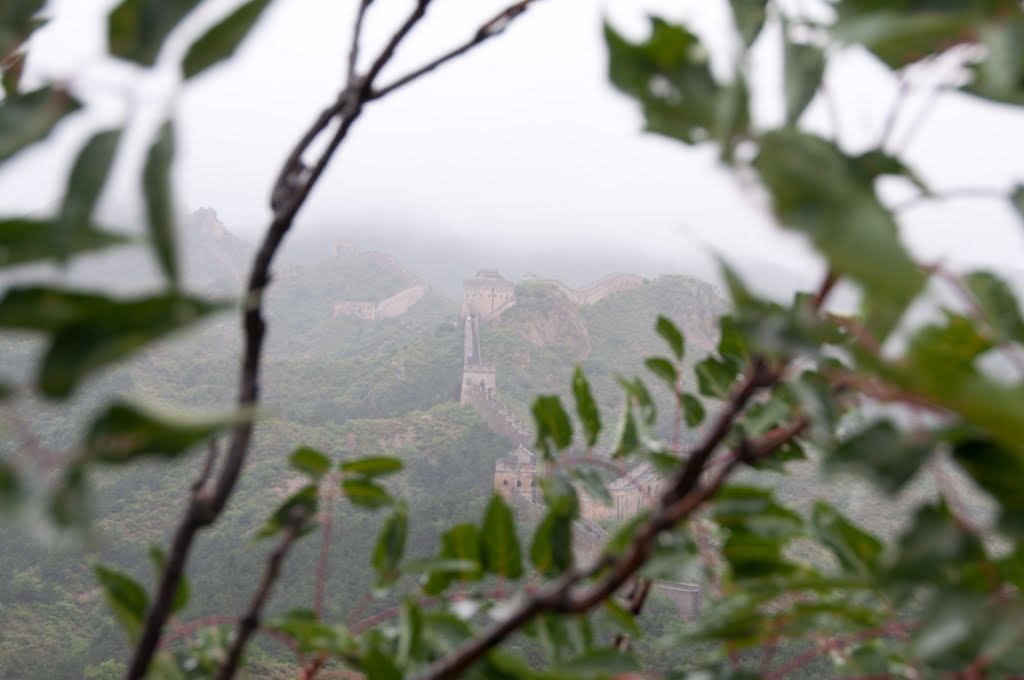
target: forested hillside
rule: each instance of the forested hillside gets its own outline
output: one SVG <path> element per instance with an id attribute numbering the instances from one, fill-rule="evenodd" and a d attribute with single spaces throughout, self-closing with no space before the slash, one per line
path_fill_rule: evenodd
<path id="1" fill-rule="evenodd" d="M 408 504 L 411 520 L 408 554 L 426 557 L 435 551 L 441 529 L 458 522 L 478 520 L 489 497 L 495 460 L 511 448 L 470 409 L 458 405 L 464 340 L 458 302 L 428 290 L 405 314 L 371 321 L 333 312 L 338 300 L 381 300 L 421 281 L 386 254 L 345 250 L 312 264 L 283 266 L 270 299 L 270 347 L 264 372 L 264 411 L 246 476 L 224 519 L 200 541 L 190 606 L 178 616 L 180 625 L 241 612 L 262 567 L 266 547 L 252 539 L 275 505 L 303 482 L 287 465 L 287 456 L 299 445 L 313 446 L 340 460 L 380 453 L 402 458 L 405 470 L 389 480 L 388 489 Z M 104 678 L 115 674 L 127 650 L 92 574 L 80 559 L 81 551 L 151 583 L 150 545 L 166 544 L 203 453 L 196 451 L 189 466 L 172 469 L 159 461 L 126 471 L 110 466 L 89 480 L 89 508 L 96 520 L 85 535 L 44 533 L 27 514 L 0 538 L 0 673 L 3 678 L 76 677 Z M 697 357 L 711 347 L 715 317 L 725 306 L 712 286 L 684 277 L 663 277 L 585 308 L 576 307 L 552 286 L 525 283 L 517 289 L 517 304 L 482 330 L 487 360 L 497 364 L 499 389 L 528 419 L 531 395 L 545 391 L 565 391 L 576 362 L 590 369 L 599 401 L 610 410 L 619 398 L 613 375 L 641 371 L 634 358 L 654 346 L 646 327 L 655 309 L 666 310 L 687 328 Z M 172 403 L 205 415 L 226 411 L 233 395 L 238 338 L 234 316 L 221 314 L 186 337 L 178 337 L 103 375 L 65 412 L 24 400 L 11 409 L 5 432 L 8 447 L 34 436 L 39 447 L 61 456 L 105 394 L 132 396 L 157 409 Z M 334 507 L 322 606 L 328 620 L 354 622 L 392 606 L 397 600 L 367 601 L 373 578 L 368 559 L 380 518 L 338 500 Z M 194 285 L 225 294 L 238 288 L 233 260 L 247 249 L 217 222 L 215 232 L 198 228 L 186 242 Z M 322 538 L 302 541 L 287 564 L 288 575 L 271 604 L 274 612 L 313 607 Z M 27 338 L 4 341 L 4 377 L 21 377 L 37 347 Z M 289 650 L 269 638 L 256 648 L 258 677 L 275 677 L 275 659 L 288 659 Z M 44 469 L 34 475 L 41 486 L 57 483 Z"/>

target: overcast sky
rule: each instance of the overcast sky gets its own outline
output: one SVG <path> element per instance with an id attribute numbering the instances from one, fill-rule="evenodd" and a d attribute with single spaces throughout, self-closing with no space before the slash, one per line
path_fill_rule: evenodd
<path id="1" fill-rule="evenodd" d="M 608 86 L 601 22 L 604 16 L 634 37 L 643 36 L 646 13 L 686 19 L 719 46 L 730 40 L 724 1 L 542 0 L 497 39 L 404 90 L 369 107 L 300 216 L 299 229 L 325 229 L 343 239 L 366 224 L 430 230 L 441 238 L 491 239 L 504 248 L 553 250 L 576 246 L 641 253 L 681 265 L 709 247 L 740 258 L 761 258 L 809 270 L 814 265 L 801 241 L 770 226 L 762 196 L 741 187 L 716 165 L 712 149 L 690 147 L 642 133 L 638 107 Z M 165 72 L 146 79 L 133 70 L 101 60 L 104 14 L 112 3 L 99 0 L 50 0 L 53 21 L 33 39 L 27 78 L 68 78 L 95 107 L 83 120 L 62 126 L 48 144 L 0 172 L 0 210 L 46 214 L 58 199 L 54 174 L 63 175 L 73 149 L 97 123 L 115 122 L 131 107 L 151 114 L 172 107 L 179 128 L 178 199 L 183 211 L 212 205 L 230 228 L 253 241 L 269 217 L 266 197 L 281 160 L 302 130 L 339 89 L 355 0 L 276 0 L 234 62 L 211 71 L 179 91 Z M 907 150 L 926 178 L 938 187 L 1005 187 L 1024 178 L 1024 119 L 1006 109 L 945 95 L 932 103 L 911 99 L 894 137 L 899 141 L 911 127 L 918 128 Z M 917 209 L 905 215 L 905 236 L 924 257 L 1018 265 L 1024 252 L 1024 230 L 1004 204 L 974 200 Z M 871 58 L 851 52 L 829 74 L 829 87 L 838 103 L 843 143 L 860 150 L 877 138 L 897 86 Z M 477 25 L 505 5 L 499 0 L 437 0 L 388 73 L 397 75 L 471 34 Z M 780 115 L 777 45 L 768 39 L 757 59 L 758 118 L 767 122 Z M 376 0 L 367 29 L 367 55 L 411 5 L 408 1 Z M 107 214 L 126 215 L 136 207 L 128 157 L 103 204 Z M 812 125 L 828 130 L 826 107 L 818 100 L 808 115 Z M 195 29 L 236 2 L 214 0 L 207 15 L 191 22 Z M 175 63 L 188 40 L 169 44 L 164 62 Z M 923 105 L 932 111 L 918 124 Z"/>

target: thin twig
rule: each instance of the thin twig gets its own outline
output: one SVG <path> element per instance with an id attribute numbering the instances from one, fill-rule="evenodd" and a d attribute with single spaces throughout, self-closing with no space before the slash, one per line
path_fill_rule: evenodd
<path id="1" fill-rule="evenodd" d="M 527 10 L 527 8 L 538 0 L 522 0 L 510 6 L 482 25 L 470 40 L 435 59 L 431 62 L 417 69 L 372 93 L 371 99 L 375 99 L 386 95 L 433 70 L 445 63 L 461 55 L 485 41 L 502 33 L 511 21 Z"/>
<path id="2" fill-rule="evenodd" d="M 393 35 L 368 70 L 361 84 L 367 96 L 372 92 L 372 85 L 376 78 L 393 57 L 399 45 L 407 36 L 419 21 L 424 17 L 431 0 L 416 0 L 415 6 L 405 21 Z"/>
<path id="3" fill-rule="evenodd" d="M 374 0 L 360 0 L 360 4 L 358 8 L 353 30 L 350 49 L 348 58 L 348 62 L 346 82 L 350 84 L 355 80 L 358 63 L 358 58 L 361 38 L 361 34 L 366 12 Z"/>
<path id="4" fill-rule="evenodd" d="M 235 676 L 244 649 L 253 633 L 259 629 L 262 611 L 274 584 L 280 575 L 281 565 L 287 553 L 301 532 L 306 520 L 306 512 L 301 511 L 293 512 L 287 531 L 277 547 L 268 558 L 261 582 L 253 598 L 248 611 L 239 622 L 237 634 L 227 657 L 217 676 L 217 680 L 228 680 Z"/>

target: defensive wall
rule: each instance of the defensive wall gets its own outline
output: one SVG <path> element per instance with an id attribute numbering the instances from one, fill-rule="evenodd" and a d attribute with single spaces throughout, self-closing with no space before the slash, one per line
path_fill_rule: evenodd
<path id="1" fill-rule="evenodd" d="M 336 302 L 334 306 L 334 317 L 343 316 L 349 316 L 371 321 L 396 317 L 405 313 L 415 305 L 428 291 L 429 287 L 424 284 L 416 284 L 378 302 L 370 301 L 351 301 L 347 300 Z"/>
<path id="2" fill-rule="evenodd" d="M 580 306 L 594 304 L 616 293 L 640 287 L 644 282 L 644 278 L 636 275 L 624 273 L 612 273 L 580 288 L 572 288 L 560 281 L 552 279 L 540 279 L 529 273 L 524 277 L 524 281 L 530 281 L 554 286 L 570 299 L 575 305 Z"/>

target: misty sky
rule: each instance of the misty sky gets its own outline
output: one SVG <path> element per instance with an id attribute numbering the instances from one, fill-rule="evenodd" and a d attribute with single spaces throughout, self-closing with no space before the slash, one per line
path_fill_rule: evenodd
<path id="1" fill-rule="evenodd" d="M 605 17 L 634 37 L 642 37 L 648 12 L 688 20 L 727 54 L 730 39 L 724 1 L 543 0 L 499 38 L 388 99 L 370 105 L 300 216 L 298 228 L 346 238 L 362 227 L 428 230 L 440 239 L 491 240 L 504 249 L 552 251 L 569 247 L 640 253 L 683 268 L 697 254 L 714 248 L 736 258 L 776 261 L 808 270 L 812 261 L 801 241 L 770 226 L 763 197 L 717 168 L 711 148 L 693 148 L 642 133 L 639 109 L 608 86 L 600 21 Z M 96 0 L 51 1 L 52 22 L 34 38 L 28 65 L 28 83 L 44 77 L 68 79 L 93 106 L 91 113 L 58 129 L 51 142 L 0 172 L 0 209 L 42 215 L 53 209 L 72 150 L 96 125 L 117 123 L 130 109 L 151 123 L 167 107 L 175 111 L 179 127 L 178 199 L 183 211 L 212 205 L 230 228 L 253 241 L 269 216 L 266 196 L 282 158 L 305 126 L 339 89 L 355 0 L 277 0 L 235 60 L 179 90 L 165 70 L 145 79 L 136 69 L 101 59 L 104 13 L 113 3 Z M 899 141 L 916 128 L 907 150 L 925 178 L 937 187 L 1004 187 L 1024 179 L 1022 119 L 1002 108 L 947 94 L 933 103 L 911 98 L 894 136 Z M 904 216 L 906 238 L 921 256 L 1016 266 L 1024 252 L 1024 231 L 1005 204 L 971 199 L 912 210 Z M 840 113 L 841 140 L 850 150 L 863 150 L 877 139 L 897 86 L 868 56 L 850 51 L 827 76 Z M 395 76 L 464 38 L 506 3 L 493 0 L 438 0 L 387 73 Z M 755 81 L 758 120 L 769 123 L 781 116 L 776 38 L 761 42 Z M 102 206 L 109 219 L 122 222 L 139 207 L 129 180 L 139 153 L 126 153 Z M 378 45 L 412 2 L 377 0 L 368 23 L 365 55 Z M 208 13 L 191 22 L 192 34 L 236 2 L 214 0 Z M 822 132 L 831 128 L 825 105 L 817 100 L 807 121 Z M 184 37 L 167 46 L 162 62 L 175 64 L 188 41 Z M 145 123 L 134 130 L 136 142 L 148 132 Z M 893 197 L 908 195 L 904 187 L 893 187 Z"/>

